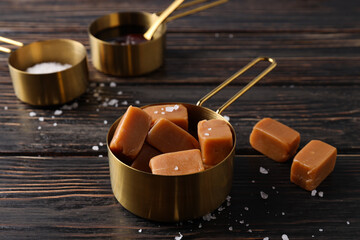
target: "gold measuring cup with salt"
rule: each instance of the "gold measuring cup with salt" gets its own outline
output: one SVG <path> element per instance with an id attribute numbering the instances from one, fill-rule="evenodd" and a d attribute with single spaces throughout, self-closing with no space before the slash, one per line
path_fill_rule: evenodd
<path id="1" fill-rule="evenodd" d="M 8 60 L 9 69 L 15 93 L 20 100 L 31 105 L 43 106 L 63 104 L 72 100 L 78 97 L 84 93 L 87 87 L 89 78 L 87 62 L 86 51 L 85 47 L 80 43 L 76 41 L 68 39 L 58 39 L 33 42 L 27 45 L 23 45 L 23 43 L 6 38 L 0 36 L 0 41 L 20 47 L 13 52 L 11 49 L 0 46 L 0 51 L 10 53 Z M 28 68 L 41 63 L 51 63 L 68 64 L 72 66 L 63 70 L 47 73 L 30 73 L 26 71 Z"/>
<path id="2" fill-rule="evenodd" d="M 218 0 L 178 14 L 170 17 L 164 17 L 158 13 L 138 12 L 118 12 L 109 14 L 98 18 L 90 24 L 88 32 L 91 50 L 92 63 L 96 69 L 107 74 L 119 76 L 137 76 L 149 73 L 160 67 L 164 61 L 164 55 L 166 44 L 166 23 L 174 20 L 227 2 L 229 0 Z M 181 4 L 183 0 L 177 0 L 172 4 L 174 8 L 170 8 L 169 12 L 163 11 L 169 14 L 173 11 L 189 7 L 209 1 L 207 0 L 197 0 L 187 3 Z M 134 34 L 139 35 L 131 41 L 118 38 L 120 35 Z M 145 36 L 144 32 L 154 25 L 153 24 L 161 19 L 161 23 L 156 27 L 154 31 Z"/>

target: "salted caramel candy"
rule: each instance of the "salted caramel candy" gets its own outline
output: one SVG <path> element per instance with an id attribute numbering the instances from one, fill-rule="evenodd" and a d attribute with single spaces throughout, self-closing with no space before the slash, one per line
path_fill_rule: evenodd
<path id="1" fill-rule="evenodd" d="M 309 191 L 316 189 L 320 184 L 333 170 L 335 165 L 337 153 L 337 149 L 334 147 L 326 143 L 319 140 L 312 140 L 303 148 L 302 148 L 294 158 L 291 168 L 290 180 L 297 185 Z"/>
<path id="2" fill-rule="evenodd" d="M 134 160 L 131 165 L 131 167 L 142 171 L 151 173 L 151 170 L 149 166 L 149 162 L 152 157 L 162 154 L 160 152 L 145 142 L 142 147 L 142 148 L 139 153 Z"/>
<path id="3" fill-rule="evenodd" d="M 187 131 L 188 129 L 188 114 L 187 109 L 184 105 L 180 104 L 174 104 L 170 105 L 160 105 L 150 106 L 143 109 L 145 112 L 149 114 L 152 118 L 152 126 L 155 122 L 155 121 L 161 118 L 165 118 L 169 120 L 177 125 Z"/>
<path id="4" fill-rule="evenodd" d="M 199 149 L 199 143 L 193 136 L 183 129 L 170 121 L 164 118 L 159 118 L 155 123 L 148 133 L 146 140 L 148 143 L 163 153 L 173 152 L 192 149 Z"/>
<path id="5" fill-rule="evenodd" d="M 268 157 L 278 162 L 284 162 L 286 161 L 295 154 L 300 142 L 300 135 L 297 131 L 273 119 L 269 118 L 264 118 L 257 123 L 253 128 L 252 132 L 250 136 L 250 143 L 253 148 Z"/>
<path id="6" fill-rule="evenodd" d="M 146 112 L 141 109 L 137 107 L 129 106 L 127 110 L 123 116 L 116 129 L 112 139 L 110 143 L 110 148 L 113 153 L 117 156 L 124 155 L 132 159 L 134 159 L 140 151 L 146 138 L 148 132 L 150 128 L 151 122 L 151 118 Z"/>
<path id="7" fill-rule="evenodd" d="M 164 175 L 182 175 L 196 173 L 204 170 L 204 168 L 201 157 L 200 150 L 198 149 L 189 150 L 167 153 L 163 154 L 153 157 L 150 161 L 149 165 L 153 174 Z"/>
<path id="8" fill-rule="evenodd" d="M 198 136 L 202 157 L 203 163 L 206 165 L 210 165 L 212 166 L 217 164 L 223 160 L 230 153 L 233 146 L 233 138 L 231 130 L 226 121 L 218 119 L 212 119 L 210 120 L 203 120 L 198 122 Z"/>

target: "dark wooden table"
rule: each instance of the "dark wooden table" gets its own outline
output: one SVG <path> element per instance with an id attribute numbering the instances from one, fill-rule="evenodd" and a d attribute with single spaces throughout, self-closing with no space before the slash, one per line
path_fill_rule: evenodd
<path id="1" fill-rule="evenodd" d="M 360 239 L 360 147 L 359 143 L 360 95 L 360 5 L 358 0 L 344 1 L 284 1 L 239 1 L 233 0 L 221 6 L 171 22 L 168 26 L 166 60 L 164 66 L 149 75 L 131 78 L 124 78 L 105 75 L 95 70 L 89 56 L 90 84 L 87 93 L 67 105 L 48 108 L 38 108 L 20 102 L 14 94 L 7 64 L 8 54 L 0 53 L 0 239 L 61 239 L 65 238 L 86 239 L 174 239 L 177 235 L 187 239 L 199 238 L 204 239 L 282 239 L 286 234 L 289 239 Z M 128 105 L 141 105 L 171 101 L 193 103 L 258 55 L 276 58 L 279 66 L 225 111 L 237 133 L 236 155 L 234 161 L 234 177 L 230 199 L 212 213 L 210 222 L 203 218 L 176 223 L 158 223 L 139 218 L 126 210 L 116 201 L 111 190 L 105 138 L 111 123 L 125 112 Z M 86 0 L 79 1 L 1 0 L 0 5 L 0 35 L 26 43 L 53 38 L 71 38 L 84 44 L 89 52 L 87 28 L 91 21 L 100 16 L 115 11 L 143 11 L 156 12 L 165 8 L 170 2 L 165 0 L 149 1 L 108 1 Z M 272 117 L 292 127 L 301 133 L 300 148 L 313 139 L 320 139 L 338 148 L 338 156 L 335 170 L 318 188 L 315 196 L 291 183 L 289 179 L 291 162 L 276 163 L 252 149 L 248 140 L 253 125 L 262 117 Z M 262 69 L 261 65 L 238 79 L 206 105 L 214 110 L 244 85 Z M 261 190 L 269 195 L 267 199 L 260 198 Z M 261 167 L 269 170 L 268 174 L 259 173 Z M 61 114 L 55 114 L 55 110 L 62 110 Z"/>

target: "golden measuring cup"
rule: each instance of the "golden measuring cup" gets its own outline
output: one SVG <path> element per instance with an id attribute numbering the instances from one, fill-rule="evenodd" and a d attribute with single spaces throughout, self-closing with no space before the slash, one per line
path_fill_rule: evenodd
<path id="1" fill-rule="evenodd" d="M 120 117 L 113 123 L 108 132 L 107 137 L 107 146 L 112 190 L 116 198 L 122 206 L 137 216 L 156 221 L 169 222 L 187 220 L 197 218 L 203 216 L 219 207 L 224 201 L 230 192 L 232 183 L 233 169 L 233 161 L 236 145 L 236 134 L 234 128 L 228 123 L 232 133 L 234 141 L 233 148 L 226 158 L 222 160 L 219 164 L 199 173 L 177 176 L 170 176 L 156 175 L 134 169 L 113 154 L 109 147 L 112 138 L 117 126 L 122 118 Z M 182 104 L 187 108 L 189 124 L 189 132 L 197 132 L 197 123 L 202 120 L 216 119 L 227 120 L 219 114 L 224 110 L 274 68 L 276 65 L 275 59 L 264 57 L 259 57 L 248 64 L 213 90 L 198 101 L 196 105 L 184 103 L 159 103 L 162 104 Z M 271 64 L 242 89 L 215 111 L 201 105 L 218 92 L 243 73 L 260 61 L 266 61 Z M 152 105 L 142 106 L 144 108 Z"/>
<path id="2" fill-rule="evenodd" d="M 76 41 L 68 39 L 59 39 L 34 42 L 24 46 L 22 43 L 6 38 L 0 36 L 0 41 L 15 45 L 21 47 L 12 52 L 9 48 L 1 47 L 0 51 L 10 53 L 8 60 L 9 69 L 15 93 L 20 100 L 31 105 L 43 106 L 63 104 L 72 100 L 78 97 L 84 93 L 87 87 L 89 78 L 86 54 L 86 49 L 82 44 Z M 69 68 L 58 72 L 42 74 L 34 74 L 26 72 L 26 69 L 34 65 L 43 62 L 54 62 L 73 65 Z"/>
<path id="3" fill-rule="evenodd" d="M 227 0 L 219 0 L 173 16 L 168 17 L 165 22 L 160 25 L 154 34 L 151 40 L 143 42 L 139 44 L 131 45 L 123 45 L 116 43 L 112 43 L 105 41 L 98 37 L 98 34 L 107 29 L 124 27 L 125 26 L 133 26 L 140 27 L 146 30 L 159 18 L 159 13 L 155 14 L 146 12 L 122 12 L 112 13 L 98 18 L 91 23 L 89 27 L 88 32 L 91 50 L 92 63 L 96 69 L 107 74 L 119 76 L 136 76 L 149 73 L 160 67 L 164 61 L 164 55 L 166 44 L 166 22 L 172 21 L 178 18 L 192 14 L 227 2 Z M 185 8 L 208 1 L 206 0 L 196 0 L 191 2 L 180 5 L 177 9 Z"/>

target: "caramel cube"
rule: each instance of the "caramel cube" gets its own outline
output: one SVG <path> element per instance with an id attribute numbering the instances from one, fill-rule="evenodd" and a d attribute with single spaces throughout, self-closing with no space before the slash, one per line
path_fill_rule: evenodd
<path id="1" fill-rule="evenodd" d="M 150 161 L 149 165 L 153 174 L 164 175 L 182 175 L 196 173 L 204 170 L 204 168 L 201 157 L 200 150 L 198 149 L 189 150 L 167 153 L 163 154 L 153 157 Z"/>
<path id="2" fill-rule="evenodd" d="M 264 118 L 255 125 L 250 136 L 250 143 L 253 148 L 268 157 L 278 162 L 284 162 L 286 161 L 295 154 L 300 142 L 300 135 L 297 131 L 273 119 L 269 118 Z"/>
<path id="3" fill-rule="evenodd" d="M 334 147 L 328 144 L 318 140 L 312 140 L 302 149 L 298 153 L 294 158 L 291 168 L 290 180 L 297 185 L 309 191 L 316 189 L 320 184 L 333 170 L 335 165 L 337 153 L 337 149 Z"/>
<path id="4" fill-rule="evenodd" d="M 222 161 L 230 153 L 233 146 L 233 138 L 231 130 L 226 121 L 218 119 L 212 119 L 210 120 L 203 120 L 198 122 L 198 136 L 202 157 L 203 163 L 207 165 L 215 165 Z"/>
<path id="5" fill-rule="evenodd" d="M 151 170 L 149 166 L 149 162 L 152 157 L 162 154 L 160 152 L 146 143 L 144 143 L 142 148 L 137 156 L 131 165 L 131 167 L 142 171 L 151 173 Z"/>
<path id="6" fill-rule="evenodd" d="M 188 114 L 187 109 L 184 105 L 180 104 L 176 104 L 172 105 L 160 105 L 150 106 L 143 109 L 145 112 L 149 114 L 152 118 L 152 126 L 155 122 L 155 121 L 161 118 L 165 118 L 169 120 L 177 125 L 187 131 L 188 129 Z"/>
<path id="7" fill-rule="evenodd" d="M 151 145 L 163 153 L 174 152 L 179 151 L 199 148 L 199 144 L 197 140 L 193 136 L 183 129 L 170 121 L 164 118 L 159 118 L 155 123 L 148 133 L 146 141 Z"/>
<path id="8" fill-rule="evenodd" d="M 141 109 L 133 106 L 129 106 L 126 112 L 123 116 L 116 129 L 112 139 L 110 143 L 110 148 L 113 153 L 117 156 L 124 155 L 132 159 L 134 159 L 140 151 L 146 138 L 148 132 L 150 128 L 151 122 L 151 117 L 145 112 Z"/>

